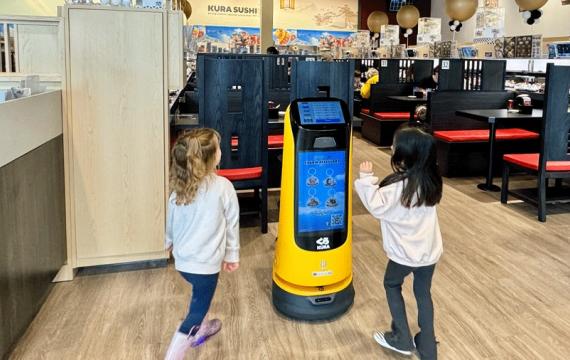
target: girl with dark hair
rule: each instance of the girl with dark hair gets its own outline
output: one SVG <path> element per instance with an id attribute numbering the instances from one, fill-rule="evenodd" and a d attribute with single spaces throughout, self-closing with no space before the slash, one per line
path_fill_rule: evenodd
<path id="1" fill-rule="evenodd" d="M 418 127 L 403 127 L 395 133 L 391 165 L 394 172 L 378 184 L 378 178 L 374 176 L 372 164 L 368 161 L 360 164 L 360 177 L 355 182 L 355 189 L 364 205 L 371 214 L 381 221 L 381 229 L 384 249 L 389 259 L 384 279 L 384 285 L 392 318 L 391 331 L 374 333 L 374 338 L 381 346 L 409 356 L 416 347 L 422 360 L 437 360 L 437 353 L 434 326 L 433 304 L 431 297 L 431 284 L 435 266 L 442 253 L 442 238 L 438 222 L 436 207 L 442 196 L 442 179 L 438 172 L 435 140 L 430 134 Z M 418 319 L 420 332 L 412 338 L 407 320 L 405 306 L 401 291 L 404 280 L 410 273 L 414 274 L 414 293 L 418 306 Z"/>

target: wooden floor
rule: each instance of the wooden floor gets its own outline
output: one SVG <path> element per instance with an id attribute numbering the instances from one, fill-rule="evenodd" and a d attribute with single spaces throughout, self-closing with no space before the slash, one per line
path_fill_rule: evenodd
<path id="1" fill-rule="evenodd" d="M 438 209 L 444 240 L 444 255 L 437 267 L 433 287 L 440 360 L 499 359 L 569 359 L 570 355 L 570 209 L 567 205 L 551 206 L 547 224 L 536 221 L 536 208 L 522 203 L 500 205 L 498 194 L 483 193 L 474 186 L 480 179 L 445 180 L 444 201 Z M 387 260 L 381 247 L 378 223 L 371 218 L 356 198 L 354 202 L 354 270 L 355 304 L 348 314 L 334 322 L 318 324 L 303 323 L 286 320 L 277 315 L 270 304 L 271 268 L 277 223 L 270 224 L 270 233 L 261 235 L 256 224 L 241 231 L 242 247 L 241 254 L 242 266 L 237 273 L 222 276 L 211 310 L 212 315 L 223 319 L 224 327 L 220 335 L 189 355 L 191 359 L 403 359 L 379 348 L 370 335 L 376 329 L 387 329 L 390 319 L 381 280 Z M 185 314 L 191 290 L 171 266 L 164 268 L 108 274 L 79 276 L 74 282 L 57 284 L 41 311 L 12 354 L 13 359 L 159 359 L 164 354 L 172 333 Z M 363 159 L 371 159 L 381 177 L 389 172 L 389 154 L 356 137 L 354 144 L 354 170 Z M 409 279 L 404 288 L 411 328 L 416 331 L 416 312 Z M 276 221 L 276 210 L 270 213 Z"/>

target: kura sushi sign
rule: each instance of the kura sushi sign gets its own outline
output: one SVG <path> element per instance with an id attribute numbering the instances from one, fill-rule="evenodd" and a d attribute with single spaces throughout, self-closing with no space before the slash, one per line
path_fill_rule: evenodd
<path id="1" fill-rule="evenodd" d="M 257 7 L 235 6 L 219 5 L 211 4 L 207 6 L 208 14 L 213 15 L 225 15 L 248 16 L 256 16 L 259 14 L 259 10 Z"/>

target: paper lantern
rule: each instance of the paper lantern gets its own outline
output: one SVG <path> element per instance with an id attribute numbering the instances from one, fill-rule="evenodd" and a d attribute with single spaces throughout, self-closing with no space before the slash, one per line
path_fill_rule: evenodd
<path id="1" fill-rule="evenodd" d="M 465 21 L 469 19 L 476 13 L 478 6 L 478 0 L 445 0 L 446 11 L 447 15 L 453 20 L 457 20 L 461 22 Z"/>
<path id="2" fill-rule="evenodd" d="M 389 23 L 389 19 L 386 13 L 385 13 L 381 11 L 374 11 L 368 16 L 367 21 L 367 25 L 369 30 L 373 33 L 380 33 L 382 24 L 383 25 L 388 25 Z"/>
<path id="3" fill-rule="evenodd" d="M 417 25 L 420 15 L 419 10 L 415 6 L 411 5 L 406 5 L 401 7 L 397 14 L 397 21 L 400 26 L 405 29 L 413 28 Z"/>
<path id="4" fill-rule="evenodd" d="M 520 9 L 529 11 L 536 10 L 542 7 L 546 4 L 548 0 L 515 0 L 516 4 L 518 5 Z"/>

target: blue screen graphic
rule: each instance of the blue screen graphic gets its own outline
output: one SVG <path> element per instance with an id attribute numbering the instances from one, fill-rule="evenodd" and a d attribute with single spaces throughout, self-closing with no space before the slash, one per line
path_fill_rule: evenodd
<path id="1" fill-rule="evenodd" d="M 345 219 L 345 151 L 324 151 L 320 152 L 298 152 L 298 180 L 298 207 L 297 228 L 298 232 L 314 232 L 344 229 Z"/>
<path id="2" fill-rule="evenodd" d="M 344 123 L 344 117 L 339 101 L 319 101 L 317 102 L 299 102 L 298 105 L 300 120 L 302 125 L 319 124 L 337 124 Z"/>

